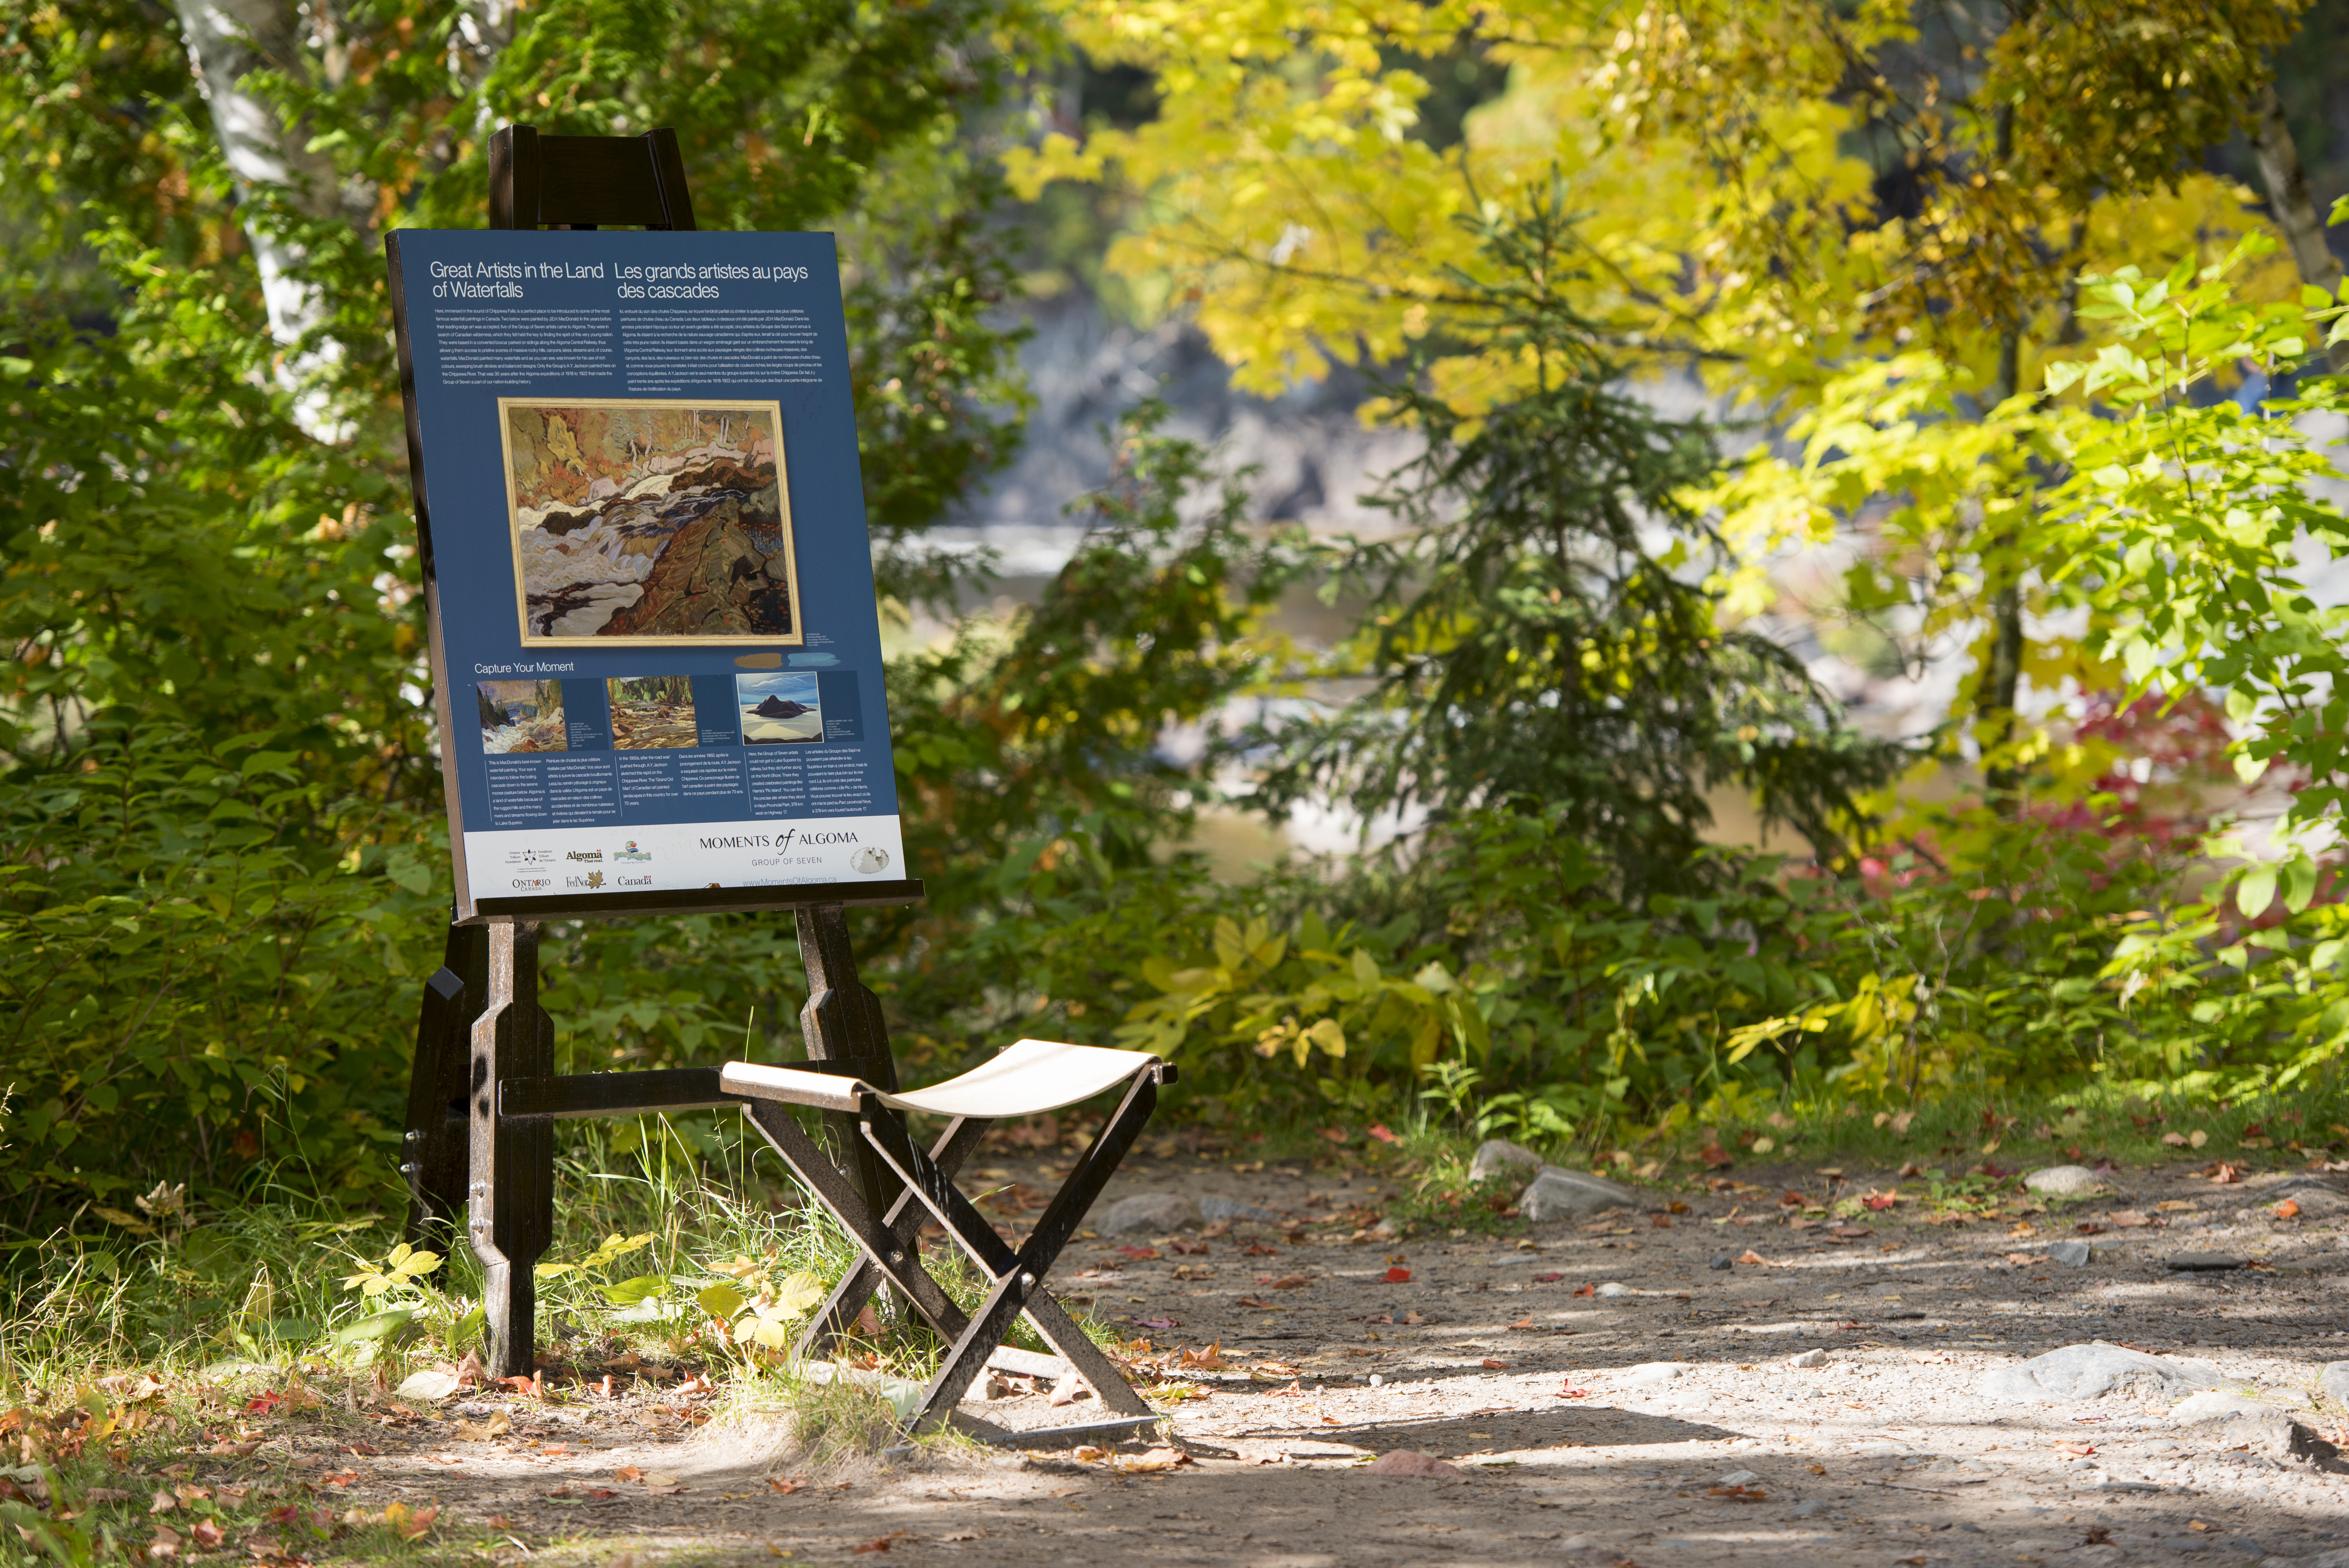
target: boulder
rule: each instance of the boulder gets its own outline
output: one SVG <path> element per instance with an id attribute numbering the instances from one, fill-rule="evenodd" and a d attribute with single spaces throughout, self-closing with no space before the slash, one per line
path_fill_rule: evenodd
<path id="1" fill-rule="evenodd" d="M 2047 1168 L 2031 1172 L 2025 1178 L 2025 1187 L 2033 1191 L 2054 1196 L 2085 1196 L 2104 1190 L 2106 1184 L 2101 1177 L 2086 1167 L 2073 1164 Z"/>
<path id="2" fill-rule="evenodd" d="M 1281 1217 L 1273 1211 L 1226 1198 L 1209 1196 L 1197 1200 L 1197 1211 L 1208 1222 L 1243 1220 L 1265 1223 L 1278 1223 Z"/>
<path id="3" fill-rule="evenodd" d="M 1518 1206 L 1527 1220 L 1538 1222 L 1583 1219 L 1611 1209 L 1635 1207 L 1640 1201 L 1635 1192 L 1606 1179 L 1554 1166 L 1544 1166 L 1518 1198 Z"/>
<path id="4" fill-rule="evenodd" d="M 1546 1162 L 1532 1150 L 1506 1140 L 1492 1139 L 1481 1143 L 1473 1156 L 1469 1171 L 1471 1181 L 1478 1181 L 1512 1176 L 1519 1171 L 1538 1172 Z"/>
<path id="5" fill-rule="evenodd" d="M 1201 1205 L 1185 1195 L 1161 1193 L 1143 1193 L 1128 1197 L 1116 1202 L 1098 1225 L 1104 1234 L 1114 1235 L 1136 1232 L 1164 1233 L 1200 1223 Z"/>
<path id="6" fill-rule="evenodd" d="M 2320 1377 L 2319 1388 L 2334 1402 L 2349 1408 L 2349 1360 L 2336 1360 L 2326 1365 Z"/>
<path id="7" fill-rule="evenodd" d="M 2065 1346 L 2013 1367 L 1995 1368 L 1983 1375 L 1980 1389 L 1986 1398 L 2011 1403 L 2078 1401 L 2117 1394 L 2131 1399 L 2168 1399 L 2220 1386 L 2221 1380 L 2216 1369 L 2202 1361 L 2153 1356 L 2100 1341 Z"/>
<path id="8" fill-rule="evenodd" d="M 2092 1257 L 2092 1250 L 2086 1242 L 2073 1240 L 2064 1240 L 2053 1243 L 2047 1247 L 2047 1253 L 2051 1261 L 2070 1267 L 2080 1268 L 2087 1266 Z"/>

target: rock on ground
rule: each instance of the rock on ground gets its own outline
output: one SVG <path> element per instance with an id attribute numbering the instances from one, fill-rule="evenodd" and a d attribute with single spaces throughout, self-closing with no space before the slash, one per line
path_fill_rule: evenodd
<path id="1" fill-rule="evenodd" d="M 1135 1232 L 1164 1233 L 1199 1224 L 1202 1206 L 1188 1196 L 1167 1193 L 1142 1193 L 1118 1201 L 1098 1225 L 1103 1234 L 1114 1235 Z"/>
<path id="2" fill-rule="evenodd" d="M 1469 1172 L 1471 1181 L 1481 1181 L 1511 1175 L 1520 1171 L 1538 1173 L 1545 1164 L 1541 1157 L 1525 1147 L 1506 1140 L 1493 1139 L 1480 1143 L 1472 1159 Z"/>
<path id="3" fill-rule="evenodd" d="M 2214 1445 L 2226 1453 L 2246 1450 L 2280 1462 L 2312 1460 L 2327 1460 L 2333 1457 L 2330 1444 L 2323 1443 L 2313 1431 L 2294 1422 L 2286 1412 L 2261 1402 L 2209 1389 L 2189 1398 L 2172 1411 L 2172 1418 L 2181 1426 L 2218 1429 Z"/>
<path id="4" fill-rule="evenodd" d="M 2065 1240 L 2051 1243 L 2047 1250 L 2050 1260 L 2070 1267 L 2086 1267 L 2091 1261 L 2092 1253 L 2088 1243 L 2079 1241 Z"/>
<path id="5" fill-rule="evenodd" d="M 2059 1196 L 2079 1196 L 2092 1194 L 2104 1189 L 2106 1184 L 2095 1172 L 2085 1167 L 2075 1164 L 2051 1167 L 2031 1172 L 2025 1178 L 2025 1186 L 2033 1191 Z"/>
<path id="6" fill-rule="evenodd" d="M 2328 1363 L 2320 1377 L 2319 1386 L 2323 1392 L 2340 1404 L 2349 1407 L 2349 1359 Z"/>
<path id="7" fill-rule="evenodd" d="M 1992 1369 L 1984 1375 L 1981 1386 L 1984 1398 L 2015 1403 L 2084 1400 L 2117 1393 L 2127 1398 L 2171 1398 L 2220 1385 L 2220 1375 L 2205 1362 L 2157 1357 L 2096 1340 L 2089 1344 L 2069 1346 L 2012 1367 Z"/>
<path id="8" fill-rule="evenodd" d="M 1639 1195 L 1611 1181 L 1553 1166 L 1544 1166 L 1520 1196 L 1518 1206 L 1527 1220 L 1537 1222 L 1581 1219 L 1612 1209 L 1637 1206 Z"/>
<path id="9" fill-rule="evenodd" d="M 1464 1480 L 1468 1479 L 1465 1471 L 1457 1466 L 1417 1450 L 1397 1449 L 1385 1454 L 1361 1469 L 1361 1473 L 1381 1476 Z"/>
<path id="10" fill-rule="evenodd" d="M 1201 1197 L 1197 1202 L 1198 1212 L 1207 1221 L 1228 1220 L 1242 1220 L 1268 1223 L 1278 1223 L 1281 1216 L 1272 1211 L 1259 1206 L 1215 1196 Z"/>

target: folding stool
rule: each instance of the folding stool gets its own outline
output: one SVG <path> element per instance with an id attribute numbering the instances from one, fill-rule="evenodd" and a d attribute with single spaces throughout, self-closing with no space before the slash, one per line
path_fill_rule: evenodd
<path id="1" fill-rule="evenodd" d="M 990 1360 L 1030 1370 L 1001 1343 L 1022 1315 L 1121 1420 L 1051 1431 L 997 1434 L 1026 1443 L 1140 1428 L 1159 1418 L 1044 1287 L 1046 1275 L 1154 1110 L 1158 1087 L 1174 1082 L 1177 1069 L 1149 1053 L 1023 1039 L 970 1072 L 924 1089 L 900 1093 L 873 1085 L 851 1063 L 814 1061 L 792 1068 L 734 1062 L 719 1069 L 719 1088 L 743 1099 L 753 1122 L 800 1180 L 845 1227 L 864 1254 L 817 1313 L 795 1353 L 807 1358 L 825 1356 L 885 1280 L 951 1346 L 909 1423 L 916 1432 L 941 1426 Z M 1123 1085 L 1121 1102 L 1048 1205 L 1025 1243 L 1014 1248 L 961 1193 L 952 1177 L 994 1121 L 1057 1110 Z M 921 1264 L 916 1238 L 925 1217 L 935 1219 L 990 1282 L 978 1312 L 966 1315 Z M 886 1173 L 886 1181 L 852 1180 L 793 1119 L 792 1106 L 820 1109 L 854 1140 L 851 1165 Z M 913 1140 L 902 1113 L 909 1109 L 947 1119 L 948 1127 L 926 1153 Z"/>

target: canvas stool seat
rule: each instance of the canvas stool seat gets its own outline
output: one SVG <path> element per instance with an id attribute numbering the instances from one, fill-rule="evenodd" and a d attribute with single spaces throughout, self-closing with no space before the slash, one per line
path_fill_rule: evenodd
<path id="1" fill-rule="evenodd" d="M 720 1089 L 743 1099 L 754 1125 L 820 1202 L 842 1222 L 864 1253 L 812 1322 L 795 1354 L 822 1357 L 848 1329 L 880 1283 L 891 1283 L 951 1346 L 911 1420 L 916 1431 L 942 1424 L 990 1361 L 1031 1372 L 1039 1357 L 1005 1348 L 1001 1340 L 1022 1315 L 1120 1420 L 1043 1432 L 978 1431 L 1001 1440 L 1057 1440 L 1145 1425 L 1159 1418 L 1048 1292 L 1041 1282 L 1154 1111 L 1157 1087 L 1175 1081 L 1174 1067 L 1149 1053 L 1024 1038 L 968 1072 L 929 1088 L 902 1092 L 876 1086 L 844 1064 L 813 1061 L 793 1067 L 733 1062 L 719 1069 Z M 1014 1248 L 958 1191 L 952 1177 L 994 1121 L 1058 1110 L 1123 1086 L 1121 1101 L 1021 1244 Z M 917 1238 L 924 1219 L 935 1219 L 991 1283 L 978 1311 L 966 1315 L 920 1264 Z M 793 1105 L 821 1110 L 856 1140 L 852 1164 L 871 1157 L 897 1191 L 886 1195 L 870 1176 L 860 1184 L 836 1167 L 789 1112 Z M 945 1118 L 948 1127 L 926 1152 L 913 1141 L 902 1115 L 907 1110 Z"/>

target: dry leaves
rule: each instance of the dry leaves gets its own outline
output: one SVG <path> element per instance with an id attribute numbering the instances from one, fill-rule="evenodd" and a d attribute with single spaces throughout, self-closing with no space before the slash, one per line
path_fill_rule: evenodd
<path id="1" fill-rule="evenodd" d="M 1164 1447 L 1153 1449 L 1139 1456 L 1121 1457 L 1113 1460 L 1113 1468 L 1123 1473 L 1134 1474 L 1165 1472 L 1191 1463 L 1190 1456 L 1179 1448 Z"/>
<path id="2" fill-rule="evenodd" d="M 480 1422 L 459 1420 L 450 1424 L 450 1435 L 457 1441 L 486 1441 L 510 1433 L 512 1429 L 511 1418 L 505 1411 L 496 1411 L 487 1420 Z"/>

